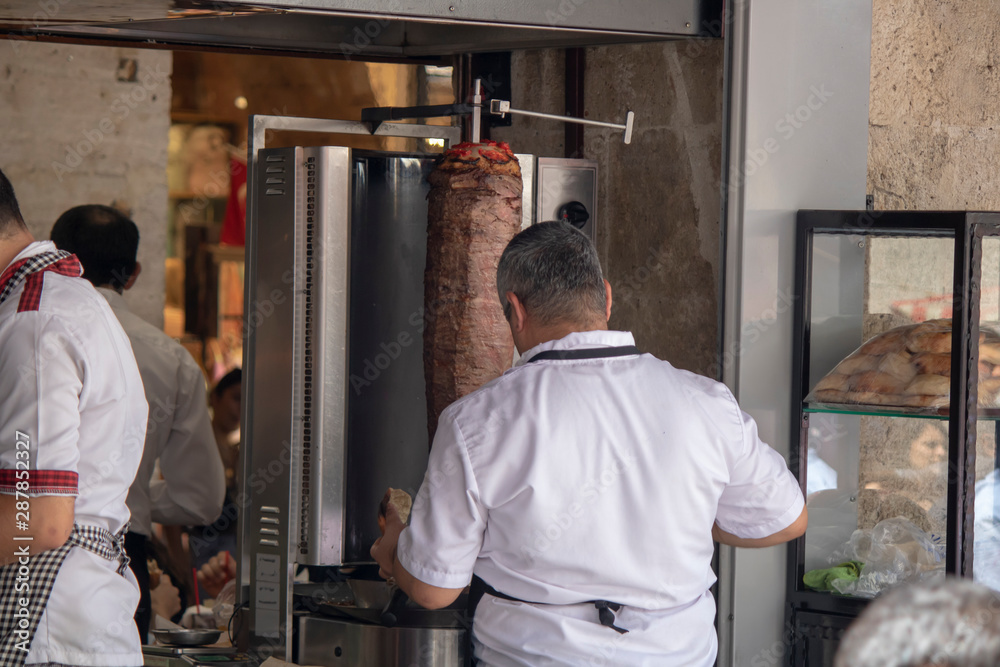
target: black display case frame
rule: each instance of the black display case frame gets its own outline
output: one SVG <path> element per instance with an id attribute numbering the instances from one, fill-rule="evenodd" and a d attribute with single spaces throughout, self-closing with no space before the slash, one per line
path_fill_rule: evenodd
<path id="1" fill-rule="evenodd" d="M 951 401 L 947 412 L 948 446 L 946 574 L 972 578 L 976 439 L 976 421 L 984 414 L 978 411 L 978 346 L 970 341 L 978 341 L 983 238 L 1000 236 L 1000 213 L 985 212 L 869 211 L 802 210 L 797 213 L 793 323 L 793 359 L 790 466 L 805 491 L 809 430 L 809 414 L 804 400 L 816 378 L 809 378 L 811 303 L 813 272 L 813 240 L 816 233 L 954 238 L 954 253 L 951 397 L 961 397 Z M 870 600 L 808 590 L 801 581 L 805 570 L 805 536 L 788 543 L 785 627 L 790 650 L 785 654 L 789 665 L 831 665 L 837 645 L 851 620 L 861 613 Z M 881 412 L 892 416 L 891 410 Z"/>

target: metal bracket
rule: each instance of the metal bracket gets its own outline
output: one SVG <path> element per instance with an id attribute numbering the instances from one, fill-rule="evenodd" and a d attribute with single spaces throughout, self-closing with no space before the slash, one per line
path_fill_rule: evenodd
<path id="1" fill-rule="evenodd" d="M 511 108 L 509 101 L 493 99 L 490 104 L 490 114 L 502 116 L 508 114 L 544 118 L 564 122 L 612 128 L 624 130 L 624 143 L 630 145 L 633 131 L 634 112 L 628 111 L 626 115 L 626 122 L 622 124 L 590 120 L 574 117 L 515 109 Z"/>
<path id="2" fill-rule="evenodd" d="M 388 120 L 396 120 L 472 114 L 471 142 L 479 144 L 481 135 L 481 113 L 483 104 L 481 80 L 475 78 L 473 86 L 473 104 L 461 104 L 403 107 L 381 107 L 363 108 L 362 113 L 362 122 L 370 125 L 373 135 L 377 131 L 382 123 Z M 577 117 L 557 115 L 511 108 L 508 100 L 491 99 L 489 114 L 503 117 L 508 114 L 528 116 L 578 124 L 612 128 L 624 131 L 623 139 L 625 144 L 631 143 L 634 126 L 634 111 L 627 111 L 625 124 L 621 124 L 585 119 Z"/>
<path id="3" fill-rule="evenodd" d="M 363 122 L 286 116 L 252 115 L 249 134 L 248 164 L 256 159 L 256 151 L 266 147 L 267 131 L 292 131 L 414 138 L 439 139 L 443 140 L 446 148 L 460 140 L 460 129 L 456 127 L 381 122 L 373 129 Z"/>
<path id="4" fill-rule="evenodd" d="M 434 105 L 403 107 L 371 107 L 362 109 L 361 119 L 363 123 L 369 124 L 372 134 L 376 133 L 381 124 L 386 121 L 450 116 L 458 116 L 473 113 L 473 106 L 468 104 L 447 104 L 445 105 Z"/>
<path id="5" fill-rule="evenodd" d="M 474 82 L 473 104 L 456 104 L 401 107 L 371 107 L 362 109 L 362 122 L 370 125 L 373 134 L 377 131 L 381 123 L 390 120 L 454 116 L 472 114 L 471 141 L 479 144 L 481 135 L 482 91 L 481 79 L 477 78 Z"/>

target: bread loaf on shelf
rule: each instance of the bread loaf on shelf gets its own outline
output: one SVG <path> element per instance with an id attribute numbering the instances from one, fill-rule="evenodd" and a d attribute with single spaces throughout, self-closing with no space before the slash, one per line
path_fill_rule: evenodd
<path id="1" fill-rule="evenodd" d="M 951 319 L 936 319 L 892 329 L 868 340 L 816 384 L 806 401 L 810 403 L 845 404 L 916 408 L 946 408 L 950 402 L 952 323 Z M 991 328 L 981 327 L 979 336 L 978 403 L 980 407 L 1000 407 L 1000 334 Z"/>

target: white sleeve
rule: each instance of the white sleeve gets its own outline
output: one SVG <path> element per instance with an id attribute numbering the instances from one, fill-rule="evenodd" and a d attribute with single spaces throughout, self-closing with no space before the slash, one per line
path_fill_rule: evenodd
<path id="1" fill-rule="evenodd" d="M 152 521 L 166 525 L 206 525 L 216 520 L 221 513 L 225 494 L 225 473 L 216 443 L 207 407 L 205 385 L 201 370 L 190 360 L 184 359 L 178 370 L 178 393 L 170 432 L 159 456 L 159 467 L 163 477 L 150 480 L 150 508 Z"/>
<path id="2" fill-rule="evenodd" d="M 475 563 L 482 546 L 488 511 L 480 504 L 478 487 L 461 430 L 446 410 L 441 417 L 431 451 L 427 470 L 411 511 L 410 525 L 401 533 L 397 549 L 398 561 L 409 573 L 424 583 L 443 588 L 461 588 L 469 584 Z"/>
<path id="3" fill-rule="evenodd" d="M 84 347 L 60 319 L 36 312 L 14 314 L 12 321 L 5 323 L 9 330 L 0 347 L 0 380 L 4 387 L 4 395 L 0 397 L 0 493 L 12 495 L 19 491 L 31 495 L 78 495 L 80 404 L 87 363 Z"/>
<path id="4" fill-rule="evenodd" d="M 778 453 L 759 439 L 756 424 L 750 416 L 740 410 L 743 435 L 742 443 L 730 466 L 730 479 L 720 498 L 716 522 L 721 529 L 735 536 L 746 539 L 757 539 L 767 537 L 788 527 L 798 518 L 804 506 L 804 499 L 798 482 Z"/>

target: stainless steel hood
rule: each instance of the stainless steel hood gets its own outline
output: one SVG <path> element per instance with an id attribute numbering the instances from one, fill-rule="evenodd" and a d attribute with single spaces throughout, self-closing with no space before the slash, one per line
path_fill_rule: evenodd
<path id="1" fill-rule="evenodd" d="M 232 2 L 208 2 L 109 0 L 65 0 L 31 1 L 0 0 L 0 32 L 11 38 L 46 38 L 145 43 L 150 46 L 206 46 L 308 52 L 360 59 L 377 58 L 414 59 L 473 52 L 562 47 L 648 41 L 719 35 L 723 0 L 367 0 L 284 0 Z"/>

